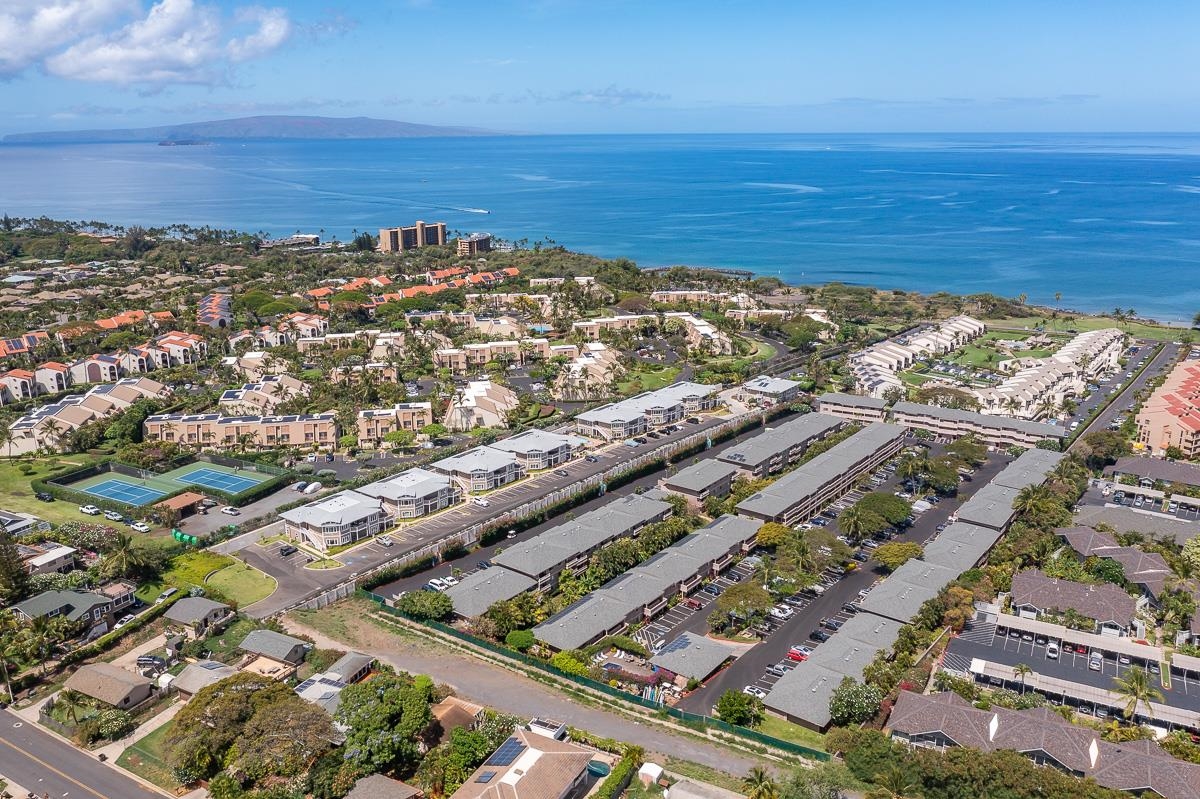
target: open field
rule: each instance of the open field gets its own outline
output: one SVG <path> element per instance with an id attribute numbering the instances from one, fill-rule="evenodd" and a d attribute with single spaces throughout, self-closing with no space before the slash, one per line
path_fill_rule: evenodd
<path id="1" fill-rule="evenodd" d="M 1118 328 L 1136 337 L 1164 341 L 1178 341 L 1183 334 L 1191 332 L 1183 328 L 1153 325 L 1137 322 L 1122 323 L 1114 318 L 1105 316 L 1095 317 L 1079 317 L 1068 323 L 1063 318 L 1053 319 L 1043 316 L 1031 316 L 1027 317 L 1002 319 L 981 319 L 990 328 L 1032 329 L 1044 325 L 1048 333 L 1065 333 L 1068 328 L 1082 332 L 1113 327 Z"/>
<path id="2" fill-rule="evenodd" d="M 69 521 L 96 521 L 92 518 L 78 512 L 78 506 L 62 500 L 46 503 L 36 499 L 30 484 L 33 479 L 44 479 L 54 473 L 89 465 L 95 460 L 85 453 L 28 460 L 0 460 L 0 506 L 8 510 L 31 513 L 54 524 L 59 524 Z M 22 473 L 20 467 L 27 464 L 33 468 L 29 474 Z"/>
<path id="3" fill-rule="evenodd" d="M 171 565 L 157 582 L 147 582 L 142 584 L 137 591 L 137 596 L 144 601 L 152 602 L 165 587 L 173 586 L 186 591 L 195 586 L 203 586 L 206 578 L 209 574 L 232 565 L 236 562 L 232 557 L 209 551 L 187 551 L 174 558 Z"/>
<path id="4" fill-rule="evenodd" d="M 277 584 L 275 579 L 244 563 L 239 562 L 228 566 L 211 575 L 207 583 L 228 598 L 237 602 L 240 608 L 265 598 L 276 590 Z"/>
<path id="5" fill-rule="evenodd" d="M 173 719 L 147 735 L 125 750 L 117 759 L 117 765 L 166 790 L 173 793 L 182 786 L 174 779 L 166 763 L 165 742 L 174 724 Z"/>
<path id="6" fill-rule="evenodd" d="M 644 391 L 657 390 L 673 383 L 680 371 L 680 367 L 666 365 L 657 367 L 640 366 L 627 372 L 623 378 L 617 384 L 619 392 L 624 395 Z"/>

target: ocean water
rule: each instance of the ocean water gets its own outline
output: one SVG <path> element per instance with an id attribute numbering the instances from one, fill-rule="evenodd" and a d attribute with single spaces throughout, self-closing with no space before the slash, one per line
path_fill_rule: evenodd
<path id="1" fill-rule="evenodd" d="M 1120 307 L 1166 321 L 1189 320 L 1200 307 L 1200 135 L 1006 136 L 665 135 L 513 137 L 368 141 L 239 142 L 187 147 L 160 147 L 154 144 L 0 145 L 0 212 L 152 225 L 182 222 L 284 235 L 299 230 L 347 239 L 353 232 L 437 219 L 462 232 L 485 231 L 510 239 L 551 239 L 572 249 L 634 260 L 645 267 L 681 264 L 748 269 L 795 283 L 838 281 L 923 291 L 994 292 L 1052 306 L 1059 291 L 1062 307 L 1093 311 Z"/>

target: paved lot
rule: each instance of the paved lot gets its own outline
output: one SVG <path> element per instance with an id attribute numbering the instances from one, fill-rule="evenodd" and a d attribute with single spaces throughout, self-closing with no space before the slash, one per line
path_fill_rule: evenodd
<path id="1" fill-rule="evenodd" d="M 1079 403 L 1079 408 L 1072 420 L 1083 420 L 1100 404 L 1123 385 L 1116 400 L 1106 409 L 1086 428 L 1085 432 L 1103 431 L 1120 415 L 1127 415 L 1133 408 L 1134 394 L 1150 380 L 1165 372 L 1178 356 L 1179 344 L 1167 343 L 1146 369 L 1126 384 L 1125 374 L 1136 371 L 1153 350 L 1154 342 L 1137 341 L 1134 345 L 1139 347 L 1139 352 L 1131 356 L 1125 371 L 1118 373 L 1108 380 L 1098 384 L 1100 388 L 1089 397 Z"/>
<path id="2" fill-rule="evenodd" d="M 486 507 L 468 502 L 433 516 L 392 530 L 389 535 L 398 544 L 388 549 L 373 541 L 338 555 L 337 559 L 345 565 L 341 568 L 321 570 L 305 569 L 306 557 L 299 555 L 280 559 L 277 545 L 270 547 L 246 546 L 237 553 L 250 564 L 274 577 L 279 583 L 279 589 L 269 597 L 246 609 L 253 617 L 267 617 L 305 597 L 336 585 L 351 577 L 476 524 L 482 524 L 530 501 L 574 484 L 584 478 L 602 472 L 659 446 L 717 426 L 725 420 L 703 416 L 699 424 L 681 424 L 679 430 L 635 448 L 616 443 L 587 451 L 600 460 L 592 464 L 581 458 L 561 467 L 566 476 L 545 472 L 488 495 Z M 626 493 L 636 486 L 651 487 L 663 474 L 659 473 L 625 488 Z M 494 551 L 492 546 L 490 553 L 455 562 L 455 567 L 467 569 L 466 563 L 490 558 Z M 522 539 L 532 536 L 544 526 L 520 534 Z M 436 575 L 428 572 L 421 583 Z M 745 435 L 752 435 L 760 431 L 756 428 Z"/>
<path id="3" fill-rule="evenodd" d="M 1035 672 L 1085 685 L 1112 690 L 1114 678 L 1124 675 L 1131 667 L 1147 665 L 1136 661 L 1126 664 L 1113 657 L 1102 658 L 1101 670 L 1093 671 L 1089 667 L 1087 654 L 1061 652 L 1058 659 L 1046 657 L 1046 643 L 998 634 L 994 624 L 976 621 L 970 624 L 963 633 L 952 640 L 947 651 L 951 666 L 964 667 L 973 657 L 1012 667 L 1020 663 L 1028 664 Z M 1200 712 L 1200 674 L 1187 673 L 1172 668 L 1170 689 L 1160 683 L 1166 705 Z M 1011 684 L 1019 686 L 1019 680 L 1014 677 Z"/>
<path id="4" fill-rule="evenodd" d="M 144 786 L 112 767 L 101 763 L 94 757 L 54 737 L 9 711 L 0 711 L 0 772 L 39 796 L 45 793 L 56 799 L 138 799 L 168 795 Z"/>
<path id="5" fill-rule="evenodd" d="M 796 597 L 786 603 L 793 609 L 793 615 L 782 623 L 760 643 L 680 703 L 682 709 L 699 713 L 707 713 L 723 692 L 729 689 L 740 690 L 751 684 L 768 691 L 778 678 L 768 673 L 767 667 L 790 664 L 787 655 L 791 646 L 802 645 L 815 648 L 823 644 L 810 638 L 810 633 L 819 628 L 822 619 L 844 620 L 849 616 L 842 606 L 857 600 L 885 575 L 868 563 L 840 578 L 828 573 L 821 578 L 826 591 L 818 597 Z M 993 453 L 987 463 L 977 469 L 972 482 L 961 484 L 958 497 L 945 499 L 917 518 L 913 525 L 893 540 L 921 543 L 937 535 L 937 525 L 943 524 L 974 491 L 985 485 L 1012 459 L 1008 455 Z M 695 613 L 694 629 L 704 631 L 707 610 Z M 897 491 L 897 481 L 893 477 L 877 491 Z M 838 533 L 835 521 L 829 528 Z M 834 638 L 837 632 L 826 629 Z M 933 453 L 938 454 L 939 448 L 934 447 Z"/>

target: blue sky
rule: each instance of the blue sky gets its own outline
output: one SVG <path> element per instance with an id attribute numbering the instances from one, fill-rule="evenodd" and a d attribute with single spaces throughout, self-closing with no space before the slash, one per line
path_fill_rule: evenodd
<path id="1" fill-rule="evenodd" d="M 1200 45 L 1200 2 L 949 2 L 841 0 L 776 2 L 509 0 L 454 2 L 450 0 L 302 0 L 261 4 L 232 0 L 4 0 L 0 8 L 0 133 L 53 129 L 129 127 L 269 113 L 363 116 L 543 133 L 628 132 L 1200 131 Z"/>

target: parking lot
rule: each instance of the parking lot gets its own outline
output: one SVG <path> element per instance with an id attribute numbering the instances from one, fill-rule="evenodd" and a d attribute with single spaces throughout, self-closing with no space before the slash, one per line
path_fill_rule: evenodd
<path id="1" fill-rule="evenodd" d="M 1140 667 L 1160 676 L 1161 664 L 1101 653 L 1098 670 L 1090 667 L 1091 653 L 1063 643 L 1057 658 L 1047 656 L 1047 639 L 1027 633 L 1014 635 L 1015 631 L 1007 631 L 993 623 L 975 620 L 969 623 L 962 633 L 952 640 L 947 651 L 945 665 L 953 670 L 964 672 L 972 659 L 976 658 L 1007 666 L 1015 666 L 1024 663 L 1037 673 L 1111 691 L 1114 679 L 1123 676 L 1133 667 Z M 1157 683 L 1164 696 L 1164 705 L 1200 712 L 1200 674 L 1171 668 L 1170 686 Z M 1009 687 L 1019 686 L 1021 680 L 1014 674 Z"/>

